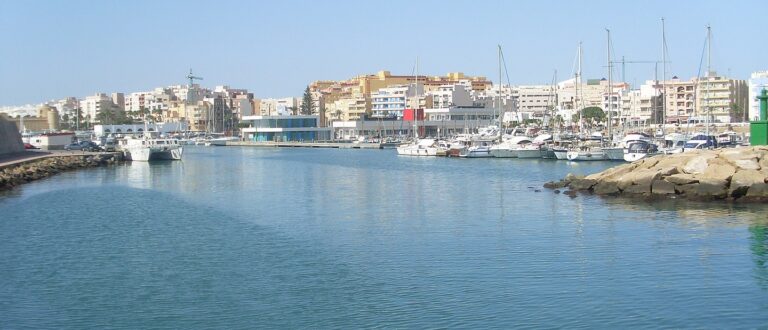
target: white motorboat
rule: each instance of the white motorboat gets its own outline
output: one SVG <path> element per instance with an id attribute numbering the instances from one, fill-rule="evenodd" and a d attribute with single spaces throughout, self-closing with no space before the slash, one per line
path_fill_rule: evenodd
<path id="1" fill-rule="evenodd" d="M 491 152 L 491 141 L 475 141 L 472 145 L 462 150 L 458 156 L 468 158 L 484 158 L 493 157 L 490 152 Z"/>
<path id="2" fill-rule="evenodd" d="M 554 146 L 550 148 L 554 154 L 555 158 L 559 160 L 567 160 L 567 154 L 569 150 L 568 148 L 560 146 Z"/>
<path id="3" fill-rule="evenodd" d="M 397 151 L 398 155 L 413 156 L 436 156 L 438 149 L 436 145 L 434 139 L 421 139 L 413 143 L 401 145 L 397 147 Z"/>
<path id="4" fill-rule="evenodd" d="M 639 133 L 630 133 L 626 134 L 624 138 L 612 147 L 607 147 L 603 148 L 603 152 L 608 160 L 618 160 L 620 161 L 625 160 L 625 155 L 627 147 L 632 143 L 638 141 L 642 141 L 650 143 L 651 137 L 647 134 L 637 132 Z"/>
<path id="5" fill-rule="evenodd" d="M 154 138 L 147 136 L 136 138 L 128 138 L 120 141 L 119 147 L 123 152 L 127 158 L 133 161 L 173 160 L 181 160 L 183 153 L 183 149 L 178 140 L 167 138 Z"/>
<path id="6" fill-rule="evenodd" d="M 539 144 L 532 143 L 522 146 L 514 151 L 518 159 L 519 158 L 524 159 L 529 158 L 527 159 L 534 158 L 542 158 L 541 149 L 541 145 Z"/>
<path id="7" fill-rule="evenodd" d="M 524 144 L 528 144 L 532 143 L 531 137 L 523 136 L 510 136 L 499 143 L 490 147 L 490 155 L 497 158 L 516 158 L 517 156 L 516 150 L 520 148 Z"/>
<path id="8" fill-rule="evenodd" d="M 648 142 L 648 141 L 637 140 L 629 142 L 624 154 L 624 160 L 628 162 L 632 162 L 654 155 L 658 154 L 658 150 L 657 146 Z"/>
<path id="9" fill-rule="evenodd" d="M 605 154 L 601 148 L 597 147 L 584 147 L 571 150 L 567 151 L 566 156 L 568 160 L 573 161 L 589 161 L 606 160 Z"/>
<path id="10" fill-rule="evenodd" d="M 522 144 L 514 151 L 518 158 L 542 158 L 542 146 L 544 146 L 546 142 L 552 139 L 552 135 L 548 134 L 542 134 L 533 139 L 532 143 Z"/>

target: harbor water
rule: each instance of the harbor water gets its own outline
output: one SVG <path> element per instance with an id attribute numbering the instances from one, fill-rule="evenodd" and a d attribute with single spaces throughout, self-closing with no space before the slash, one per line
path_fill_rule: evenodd
<path id="1" fill-rule="evenodd" d="M 68 172 L 0 194 L 0 328 L 234 328 L 605 328 L 758 328 L 768 326 L 768 207 L 759 204 L 739 205 L 671 200 L 653 202 L 591 196 L 571 197 L 541 188 L 544 182 L 560 179 L 568 173 L 587 174 L 607 168 L 615 163 L 511 159 L 460 159 L 403 157 L 390 150 L 286 149 L 186 147 L 183 161 L 122 165 Z"/>

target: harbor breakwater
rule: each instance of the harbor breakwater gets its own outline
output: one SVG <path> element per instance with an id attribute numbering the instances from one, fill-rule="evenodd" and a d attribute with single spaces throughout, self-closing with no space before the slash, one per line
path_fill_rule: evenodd
<path id="1" fill-rule="evenodd" d="M 5 166 L 0 169 L 0 190 L 6 190 L 11 189 L 19 185 L 51 176 L 66 171 L 77 169 L 104 166 L 118 163 L 123 160 L 121 153 L 104 153 L 102 154 L 60 155 L 54 155 L 42 158 L 37 158 Z"/>
<path id="2" fill-rule="evenodd" d="M 21 136 L 18 129 L 14 123 L 4 119 L 0 117 L 0 155 L 15 153 L 24 151 L 24 147 L 23 145 Z"/>
<path id="3" fill-rule="evenodd" d="M 768 202 L 768 146 L 755 146 L 739 148 L 710 150 L 700 150 L 684 153 L 654 156 L 634 162 L 610 168 L 601 172 L 585 176 L 567 175 L 563 180 L 545 183 L 544 187 L 556 190 L 568 188 L 567 193 L 572 195 L 579 191 L 598 195 L 644 197 L 681 198 L 696 200 L 719 200 L 761 202 Z"/>

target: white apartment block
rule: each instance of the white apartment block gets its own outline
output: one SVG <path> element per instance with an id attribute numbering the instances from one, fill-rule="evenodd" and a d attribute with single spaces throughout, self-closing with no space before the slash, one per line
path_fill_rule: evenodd
<path id="1" fill-rule="evenodd" d="M 513 93 L 517 98 L 518 111 L 531 114 L 534 117 L 542 117 L 548 112 L 554 109 L 556 105 L 557 92 L 555 86 L 545 85 L 523 85 L 519 86 L 513 87 Z"/>
<path id="2" fill-rule="evenodd" d="M 97 93 L 96 95 L 90 96 L 85 97 L 80 103 L 81 110 L 84 117 L 90 117 L 92 121 L 95 119 L 97 113 L 103 110 L 111 110 L 113 106 L 112 98 L 103 93 Z"/>
<path id="3" fill-rule="evenodd" d="M 509 86 L 492 85 L 487 91 L 472 93 L 473 102 L 473 106 L 489 109 L 497 115 L 495 116 L 500 116 L 499 110 L 504 113 L 516 113 L 518 109 L 518 104 L 514 89 Z M 513 121 L 521 116 L 505 116 L 504 121 Z"/>
<path id="4" fill-rule="evenodd" d="M 768 71 L 759 71 L 751 74 L 748 84 L 749 91 L 748 100 L 748 118 L 751 120 L 759 120 L 760 113 L 759 102 L 757 99 L 763 89 L 768 89 Z"/>
<path id="5" fill-rule="evenodd" d="M 411 98 L 422 93 L 414 94 L 413 86 L 399 85 L 379 89 L 378 91 L 371 93 L 371 109 L 372 117 L 377 118 L 402 118 L 404 111 L 408 106 L 406 102 L 408 98 Z M 421 92 L 423 92 L 423 88 L 420 88 Z"/>
<path id="6" fill-rule="evenodd" d="M 459 107 L 468 107 L 473 106 L 470 90 L 471 86 L 460 84 L 453 85 L 444 85 L 440 86 L 435 90 L 425 93 L 432 96 L 432 108 L 449 108 L 454 106 Z"/>
<path id="7" fill-rule="evenodd" d="M 740 122 L 746 120 L 742 114 L 738 119 L 733 110 L 740 109 L 746 112 L 748 105 L 748 89 L 745 80 L 736 80 L 716 75 L 713 71 L 707 76 L 698 81 L 696 90 L 697 116 L 704 119 L 708 114 L 711 120 L 718 122 Z"/>
<path id="8" fill-rule="evenodd" d="M 292 97 L 286 98 L 275 98 L 263 99 L 259 100 L 260 115 L 263 116 L 290 115 L 297 112 L 301 103 L 299 99 Z"/>
<path id="9" fill-rule="evenodd" d="M 65 114 L 74 114 L 76 108 L 78 107 L 79 101 L 76 97 L 68 97 L 63 99 L 49 103 L 49 105 L 57 109 L 58 113 L 62 116 Z"/>

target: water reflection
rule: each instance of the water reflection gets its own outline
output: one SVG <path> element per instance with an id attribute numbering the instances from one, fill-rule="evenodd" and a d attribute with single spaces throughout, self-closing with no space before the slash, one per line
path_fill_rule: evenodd
<path id="1" fill-rule="evenodd" d="M 732 226 L 747 226 L 768 221 L 765 215 L 768 211 L 768 205 L 760 204 L 743 204 L 723 202 L 709 202 L 691 201 L 679 199 L 647 200 L 628 198 L 609 198 L 604 198 L 605 203 L 610 207 L 635 212 L 652 212 L 654 216 L 648 220 L 655 219 L 673 220 L 687 226 L 695 227 Z"/>
<path id="2" fill-rule="evenodd" d="M 768 226 L 765 224 L 761 224 L 755 225 L 749 227 L 751 245 L 750 246 L 755 264 L 755 270 L 756 276 L 755 276 L 759 286 L 765 290 L 768 290 Z"/>

